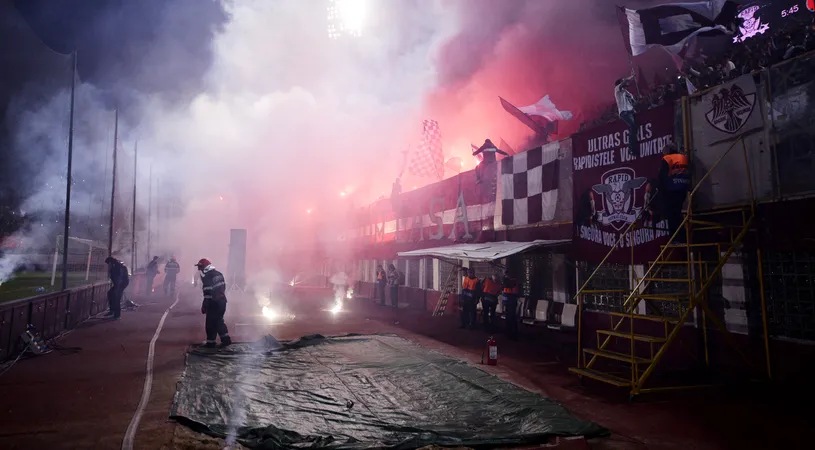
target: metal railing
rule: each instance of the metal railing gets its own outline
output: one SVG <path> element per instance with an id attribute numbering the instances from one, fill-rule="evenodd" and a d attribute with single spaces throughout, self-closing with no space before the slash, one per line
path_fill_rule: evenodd
<path id="1" fill-rule="evenodd" d="M 45 341 L 58 337 L 61 334 L 74 328 L 87 319 L 108 309 L 107 293 L 110 286 L 109 282 L 100 282 L 70 289 L 17 300 L 0 303 L 0 362 L 17 357 L 26 348 L 20 336 L 32 325 Z M 133 274 L 128 290 L 137 289 L 140 283 L 138 274 Z"/>

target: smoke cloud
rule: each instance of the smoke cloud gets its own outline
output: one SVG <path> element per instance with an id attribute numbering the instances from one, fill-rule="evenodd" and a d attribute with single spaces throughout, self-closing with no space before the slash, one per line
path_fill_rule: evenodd
<path id="1" fill-rule="evenodd" d="M 514 1 L 466 0 L 368 2 L 369 14 L 360 38 L 328 39 L 325 1 L 223 1 L 211 12 L 197 16 L 189 1 L 164 1 L 147 53 L 132 52 L 137 64 L 95 68 L 94 85 L 85 84 L 77 106 L 81 127 L 91 129 L 75 145 L 75 179 L 94 179 L 88 201 L 95 206 L 110 188 L 110 178 L 103 176 L 111 158 L 113 103 L 122 111 L 120 158 L 131 161 L 134 142 L 139 144 L 138 215 L 144 220 L 147 209 L 148 166 L 163 184 L 152 203 L 164 205 L 165 216 L 152 223 L 160 231 L 149 252 L 176 255 L 184 268 L 204 255 L 225 269 L 230 228 L 248 229 L 247 270 L 261 272 L 274 254 L 311 239 L 319 225 L 340 232 L 347 212 L 387 194 L 403 166 L 402 152 L 418 143 L 422 118 L 439 120 L 446 158 L 461 157 L 467 170 L 473 167 L 470 145 L 503 138 L 518 150 L 532 133 L 501 109 L 498 95 L 519 106 L 532 104 L 548 93 L 559 109 L 576 112 L 574 121 L 561 124 L 560 133 L 567 136 L 597 105 L 611 103 L 613 80 L 629 71 L 613 6 L 601 0 Z M 50 155 L 64 154 L 66 135 L 65 88 L 42 107 L 27 110 L 28 119 L 16 123 L 16 134 L 45 141 Z M 29 200 L 49 205 L 40 209 L 57 211 L 64 186 L 57 177 L 64 172 L 64 159 L 53 156 L 48 164 L 37 166 L 33 155 L 25 165 L 27 174 L 54 182 L 53 194 L 40 188 Z M 96 28 L 98 40 L 115 33 L 112 15 Z M 405 190 L 432 180 L 402 180 Z M 103 207 L 88 217 L 106 215 Z M 132 175 L 124 175 L 123 182 L 132 183 Z M 195 34 L 184 34 L 194 23 Z M 145 248 L 139 260 L 148 261 Z"/>

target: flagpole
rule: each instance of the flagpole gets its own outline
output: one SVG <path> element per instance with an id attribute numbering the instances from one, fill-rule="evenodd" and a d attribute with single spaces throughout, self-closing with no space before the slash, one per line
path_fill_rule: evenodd
<path id="1" fill-rule="evenodd" d="M 115 194 L 116 190 L 117 155 L 118 131 L 118 109 L 115 109 L 114 139 L 113 148 L 113 163 L 112 184 L 110 200 L 109 232 L 108 235 L 108 255 L 112 256 L 113 245 L 114 223 Z"/>
<path id="2" fill-rule="evenodd" d="M 622 26 L 620 26 L 621 34 L 631 70 L 633 76 L 638 97 L 642 96 L 641 95 L 640 90 L 633 62 L 632 53 L 629 46 L 630 44 L 626 36 Z M 624 23 L 628 24 L 627 16 L 625 15 L 625 11 L 624 7 L 616 6 L 618 15 L 618 23 L 620 20 L 619 15 L 620 11 L 626 19 Z M 626 30 L 629 27 L 626 25 Z"/>

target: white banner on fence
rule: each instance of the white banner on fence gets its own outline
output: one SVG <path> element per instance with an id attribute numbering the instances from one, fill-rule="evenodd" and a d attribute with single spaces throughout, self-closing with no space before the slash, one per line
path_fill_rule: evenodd
<path id="1" fill-rule="evenodd" d="M 772 162 L 765 126 L 764 97 L 752 75 L 745 75 L 715 88 L 703 95 L 691 98 L 691 122 L 693 137 L 693 169 L 695 179 L 699 180 L 734 143 L 735 147 L 714 170 L 700 188 L 699 197 L 699 206 L 704 208 L 736 204 L 749 201 L 749 186 L 742 144 L 734 141 L 743 136 L 753 186 L 756 199 L 769 198 L 773 192 Z"/>

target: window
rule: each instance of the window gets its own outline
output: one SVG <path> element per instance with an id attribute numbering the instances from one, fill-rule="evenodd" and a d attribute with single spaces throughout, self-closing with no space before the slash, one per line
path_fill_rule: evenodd
<path id="1" fill-rule="evenodd" d="M 767 309 L 768 328 L 771 335 L 806 340 L 815 341 L 815 253 L 799 250 L 788 252 L 765 252 L 763 259 L 763 269 L 765 298 Z M 752 283 L 757 289 L 757 283 Z"/>
<path id="2" fill-rule="evenodd" d="M 433 279 L 434 281 L 434 265 L 433 267 L 434 258 L 425 258 L 425 288 L 429 290 L 433 290 L 434 288 Z"/>
<path id="3" fill-rule="evenodd" d="M 454 272 L 458 275 L 460 275 L 460 270 L 457 265 L 452 264 L 443 260 L 439 260 L 440 282 L 440 290 L 443 290 L 445 286 L 444 285 L 451 273 Z M 453 291 L 454 293 L 458 293 L 460 289 L 461 283 L 461 277 L 457 276 L 455 279 L 456 281 L 455 285 L 456 287 Z"/>
<path id="4" fill-rule="evenodd" d="M 629 265 L 620 264 L 603 264 L 586 287 L 587 290 L 598 290 L 621 291 L 623 292 L 589 293 L 583 295 L 583 302 L 587 310 L 607 312 L 611 311 L 618 312 L 623 312 L 622 304 L 629 295 L 630 281 Z M 579 271 L 579 287 L 583 284 L 597 267 L 597 265 L 581 261 L 578 265 Z"/>
<path id="5" fill-rule="evenodd" d="M 420 260 L 416 259 L 407 260 L 407 266 L 408 268 L 407 273 L 407 277 L 408 277 L 406 286 L 414 288 L 419 288 L 420 270 Z"/>

